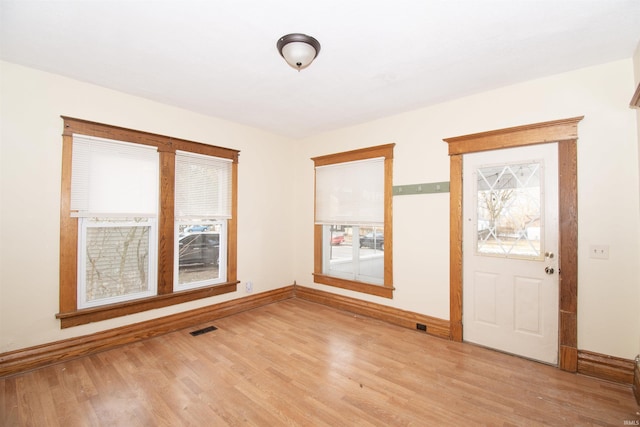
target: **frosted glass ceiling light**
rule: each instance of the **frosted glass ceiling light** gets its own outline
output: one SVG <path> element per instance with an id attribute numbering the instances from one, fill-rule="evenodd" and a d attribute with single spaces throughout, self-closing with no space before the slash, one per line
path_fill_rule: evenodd
<path id="1" fill-rule="evenodd" d="M 304 34 L 295 33 L 282 36 L 277 43 L 277 48 L 282 57 L 285 59 L 288 64 L 299 71 L 309 66 L 319 53 L 320 49 L 320 43 L 314 38 Z"/>

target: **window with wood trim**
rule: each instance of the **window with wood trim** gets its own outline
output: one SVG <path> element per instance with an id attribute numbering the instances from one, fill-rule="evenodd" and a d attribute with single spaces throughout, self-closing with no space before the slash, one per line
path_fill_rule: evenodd
<path id="1" fill-rule="evenodd" d="M 393 297 L 393 283 L 392 264 L 393 260 L 392 231 L 392 172 L 394 144 L 372 147 L 313 158 L 315 171 L 314 282 L 389 298 Z"/>
<path id="2" fill-rule="evenodd" d="M 237 177 L 238 151 L 180 139 L 71 118 L 64 118 L 61 207 L 60 268 L 60 312 L 56 314 L 64 328 L 235 291 L 237 287 L 236 249 Z"/>

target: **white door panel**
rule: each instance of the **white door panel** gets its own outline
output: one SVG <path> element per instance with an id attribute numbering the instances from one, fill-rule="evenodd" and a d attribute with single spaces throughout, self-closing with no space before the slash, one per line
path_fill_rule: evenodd
<path id="1" fill-rule="evenodd" d="M 558 274 L 557 270 L 558 222 L 558 203 L 557 143 L 547 144 L 463 155 L 463 332 L 464 340 L 552 364 L 558 364 Z"/>
<path id="2" fill-rule="evenodd" d="M 497 299 L 497 280 L 499 276 L 496 274 L 481 272 L 474 272 L 474 279 L 471 284 L 473 290 L 474 320 L 489 325 L 497 325 L 497 306 L 501 304 Z"/>

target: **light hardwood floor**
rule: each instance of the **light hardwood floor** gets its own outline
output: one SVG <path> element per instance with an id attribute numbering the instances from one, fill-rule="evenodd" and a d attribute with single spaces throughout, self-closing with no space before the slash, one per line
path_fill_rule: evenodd
<path id="1" fill-rule="evenodd" d="M 632 425 L 640 419 L 640 411 L 629 387 L 569 373 L 544 365 L 471 345 L 452 342 L 299 299 L 290 299 L 212 322 L 220 329 L 195 337 L 188 332 L 211 325 L 207 324 L 0 380 L 0 421 L 2 426 L 215 426 L 238 425 L 263 426 L 432 426 L 490 425 L 513 426 L 538 425 Z"/>

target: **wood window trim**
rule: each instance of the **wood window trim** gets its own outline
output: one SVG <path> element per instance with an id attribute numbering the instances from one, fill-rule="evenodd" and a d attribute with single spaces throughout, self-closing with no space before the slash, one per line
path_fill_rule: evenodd
<path id="1" fill-rule="evenodd" d="M 235 291 L 239 282 L 237 278 L 237 180 L 239 151 L 151 133 L 62 116 L 64 122 L 62 156 L 61 202 L 60 221 L 60 269 L 59 306 L 60 312 L 55 315 L 61 322 L 61 328 L 65 328 L 108 319 Z M 86 309 L 77 309 L 78 218 L 71 217 L 70 203 L 71 197 L 71 170 L 73 133 L 97 137 L 130 142 L 157 147 L 159 152 L 160 182 L 160 211 L 158 217 L 158 294 L 154 296 Z M 227 225 L 228 242 L 227 249 L 227 282 L 201 288 L 177 292 L 173 291 L 175 154 L 176 150 L 185 151 L 228 159 L 232 160 L 232 216 Z"/>
<path id="2" fill-rule="evenodd" d="M 462 311 L 463 275 L 462 230 L 462 154 L 553 142 L 558 142 L 559 204 L 559 269 L 563 272 L 560 279 L 559 302 L 559 369 L 576 373 L 578 362 L 577 337 L 577 316 L 578 262 L 577 245 L 578 241 L 577 164 L 577 126 L 584 116 L 533 124 L 444 139 L 449 144 L 450 166 L 450 316 L 451 340 L 462 342 L 463 336 Z"/>
<path id="3" fill-rule="evenodd" d="M 392 206 L 393 150 L 396 143 L 382 145 L 311 158 L 314 162 L 314 167 L 324 166 L 339 163 L 384 157 L 384 193 L 384 238 L 385 244 L 383 285 L 373 285 L 362 282 L 343 279 L 325 275 L 322 270 L 322 258 L 323 254 L 322 241 L 322 225 L 314 224 L 314 282 L 373 295 L 379 296 L 391 299 L 395 289 L 393 285 L 393 253 Z"/>
<path id="4" fill-rule="evenodd" d="M 630 102 L 630 107 L 636 108 L 640 108 L 640 83 L 639 83 Z"/>

